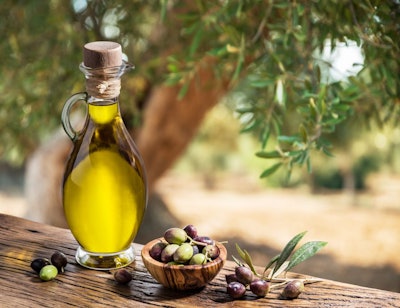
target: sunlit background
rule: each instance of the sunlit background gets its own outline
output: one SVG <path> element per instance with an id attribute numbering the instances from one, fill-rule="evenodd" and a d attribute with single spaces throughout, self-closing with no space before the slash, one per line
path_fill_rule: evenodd
<path id="1" fill-rule="evenodd" d="M 293 26 L 292 43 L 297 47 L 287 51 L 263 80 L 257 80 L 258 89 L 266 89 L 256 104 L 277 108 L 288 115 L 282 129 L 284 133 L 297 134 L 298 119 L 294 115 L 297 107 L 292 91 L 298 84 L 293 79 L 299 72 L 289 73 L 291 67 L 300 67 L 289 58 L 296 58 L 293 49 L 313 67 L 310 71 L 313 75 L 318 66 L 320 83 L 328 85 L 341 85 L 341 102 L 353 97 L 354 101 L 346 102 L 350 107 L 337 115 L 340 120 L 328 136 L 330 156 L 318 151 L 312 151 L 311 174 L 304 165 L 294 167 L 287 182 L 287 169 L 281 168 L 269 176 L 260 178 L 263 171 L 271 167 L 270 160 L 257 157 L 256 152 L 282 150 L 274 127 L 265 146 L 256 131 L 244 129 L 254 118 L 254 113 L 242 113 L 239 108 L 249 108 L 249 92 L 238 79 L 227 80 L 236 85 L 209 111 L 182 153 L 155 182 L 148 215 L 158 216 L 158 231 L 167 226 L 195 224 L 202 233 L 228 242 L 229 255 L 236 254 L 234 247 L 236 242 L 251 252 L 256 263 L 262 267 L 295 234 L 307 230 L 306 240 L 325 240 L 329 244 L 315 257 L 293 270 L 326 278 L 400 292 L 400 202 L 400 129 L 397 124 L 398 85 L 399 66 L 389 70 L 382 49 L 373 52 L 369 49 L 382 43 L 376 35 L 373 45 L 366 36 L 346 35 L 347 25 L 331 34 L 346 39 L 326 39 L 312 45 L 307 55 L 300 54 L 306 43 L 300 28 L 304 1 L 297 7 L 284 1 L 277 1 L 277 9 L 297 10 L 298 27 Z M 235 76 L 242 52 L 249 56 L 262 58 L 255 45 L 241 47 L 241 42 L 248 39 L 243 33 L 251 33 L 249 41 L 257 41 L 261 24 L 277 24 L 276 29 L 268 33 L 270 41 L 259 44 L 268 51 L 281 46 L 280 36 L 287 26 L 285 17 L 235 26 L 244 27 L 240 36 L 228 25 L 223 36 L 205 27 L 212 35 L 204 35 L 196 44 L 196 26 L 178 29 L 168 12 L 183 3 L 194 10 L 190 1 L 116 1 L 114 5 L 101 1 L 76 0 L 72 1 L 47 1 L 24 4 L 8 1 L 2 2 L 0 27 L 2 38 L 0 45 L 1 66 L 0 91 L 0 212 L 31 219 L 31 204 L 25 193 L 47 185 L 39 181 L 29 188 L 25 179 L 27 169 L 40 175 L 44 181 L 63 172 L 63 163 L 57 160 L 53 151 L 65 137 L 60 127 L 60 113 L 63 103 L 70 95 L 83 89 L 84 81 L 78 68 L 81 58 L 81 47 L 86 41 L 102 39 L 119 41 L 123 47 L 125 58 L 135 64 L 136 69 L 123 83 L 121 98 L 126 125 L 133 131 L 140 131 L 148 89 L 174 77 L 174 73 L 190 72 L 190 65 L 207 52 L 219 57 L 220 72 Z M 35 155 L 53 157 L 35 170 L 29 163 Z M 260 72 L 249 64 L 237 76 L 261 76 Z M 316 23 L 324 13 L 329 17 L 329 4 L 325 12 L 318 6 L 313 17 Z M 230 1 L 216 1 L 218 5 L 236 8 L 234 16 L 239 16 L 239 10 Z M 392 99 L 377 103 L 372 97 L 376 92 Z M 374 80 L 376 66 L 384 86 L 380 87 Z M 387 35 L 385 46 L 399 46 Z M 172 54 L 179 48 L 183 50 L 184 59 Z M 392 9 L 399 14 L 399 1 L 393 1 Z M 160 234 L 141 234 L 142 241 Z M 273 67 L 264 59 L 259 69 Z M 317 82 L 311 77 L 312 89 L 318 92 Z M 208 25 L 214 23 L 211 17 L 202 21 Z M 248 12 L 243 4 L 242 22 Z M 383 22 L 376 13 L 374 20 L 378 24 Z M 335 22 L 345 24 L 347 16 Z M 173 34 L 165 39 L 165 33 Z"/>

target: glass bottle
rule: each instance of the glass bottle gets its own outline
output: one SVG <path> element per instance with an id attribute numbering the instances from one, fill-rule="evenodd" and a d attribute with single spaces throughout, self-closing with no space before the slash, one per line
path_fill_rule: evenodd
<path id="1" fill-rule="evenodd" d="M 122 60 L 121 45 L 113 42 L 92 42 L 85 45 L 83 51 L 83 63 L 79 66 L 86 79 L 86 92 L 74 94 L 66 101 L 62 113 L 62 123 L 65 131 L 74 144 L 65 170 L 62 189 L 64 213 L 71 232 L 79 244 L 76 254 L 76 261 L 83 266 L 90 268 L 104 270 L 126 266 L 135 260 L 135 255 L 132 244 L 141 224 L 147 204 L 147 186 L 144 165 L 136 146 L 122 120 L 119 107 L 120 79 L 123 74 L 132 69 L 131 65 Z M 87 109 L 86 119 L 81 131 L 75 131 L 70 122 L 70 110 L 79 101 L 86 101 Z"/>

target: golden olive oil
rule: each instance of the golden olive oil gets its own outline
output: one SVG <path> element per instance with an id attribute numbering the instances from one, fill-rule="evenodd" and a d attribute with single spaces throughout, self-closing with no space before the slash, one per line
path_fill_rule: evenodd
<path id="1" fill-rule="evenodd" d="M 63 189 L 63 196 L 64 210 L 68 224 L 75 238 L 86 251 L 98 253 L 112 253 L 121 251 L 128 248 L 138 231 L 145 211 L 147 194 L 145 180 L 139 157 L 135 154 L 136 150 L 128 136 L 121 119 L 117 102 L 109 102 L 101 105 L 88 104 L 89 119 L 84 126 L 85 134 L 79 137 L 76 143 L 81 145 L 73 150 L 65 175 Z"/>

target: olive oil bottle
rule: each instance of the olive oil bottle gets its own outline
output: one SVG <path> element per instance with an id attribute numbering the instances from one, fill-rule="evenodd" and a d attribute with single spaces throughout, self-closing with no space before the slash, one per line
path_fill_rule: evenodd
<path id="1" fill-rule="evenodd" d="M 62 114 L 62 122 L 66 132 L 73 142 L 74 146 L 66 167 L 63 184 L 63 203 L 65 216 L 72 233 L 79 245 L 76 255 L 77 262 L 85 267 L 105 270 L 125 266 L 131 263 L 135 258 L 132 243 L 142 222 L 147 202 L 147 190 L 144 166 L 141 157 L 122 120 L 119 107 L 120 77 L 133 67 L 122 60 L 121 46 L 113 42 L 93 42 L 84 45 L 84 60 L 80 67 L 86 78 L 86 92 L 75 94 L 66 102 Z M 79 101 L 85 101 L 87 105 L 87 116 L 81 131 L 76 132 L 70 123 L 69 114 L 72 106 Z"/>

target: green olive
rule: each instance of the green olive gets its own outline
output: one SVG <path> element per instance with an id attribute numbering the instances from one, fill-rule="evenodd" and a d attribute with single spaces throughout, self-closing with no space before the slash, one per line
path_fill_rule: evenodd
<path id="1" fill-rule="evenodd" d="M 166 263 L 173 261 L 173 256 L 175 252 L 180 246 L 176 244 L 169 244 L 162 250 L 161 257 L 161 262 Z"/>
<path id="2" fill-rule="evenodd" d="M 58 272 L 57 268 L 53 265 L 45 265 L 40 271 L 39 276 L 41 280 L 45 281 L 49 281 L 57 277 Z"/>
<path id="3" fill-rule="evenodd" d="M 174 227 L 176 228 L 171 228 L 165 231 L 164 235 L 164 239 L 169 243 L 172 244 L 176 244 L 180 245 L 186 241 L 187 239 L 187 234 L 183 229 Z"/>
<path id="4" fill-rule="evenodd" d="M 173 260 L 178 263 L 185 263 L 189 261 L 192 258 L 193 254 L 193 249 L 190 243 L 183 243 L 183 244 L 179 246 L 179 248 L 174 252 L 173 256 Z"/>
<path id="5" fill-rule="evenodd" d="M 192 265 L 201 265 L 207 263 L 207 259 L 205 255 L 201 253 L 198 253 L 194 255 L 193 256 L 190 260 L 189 264 Z"/>

